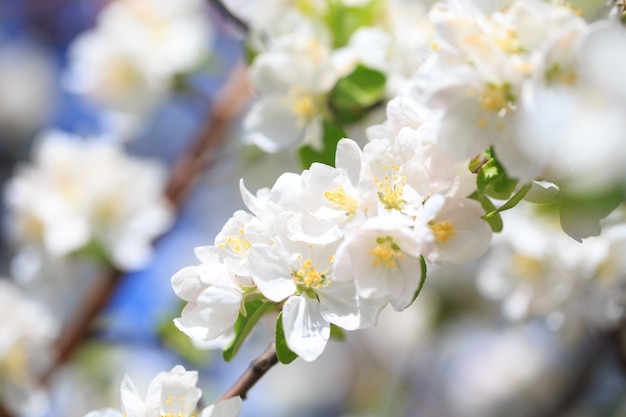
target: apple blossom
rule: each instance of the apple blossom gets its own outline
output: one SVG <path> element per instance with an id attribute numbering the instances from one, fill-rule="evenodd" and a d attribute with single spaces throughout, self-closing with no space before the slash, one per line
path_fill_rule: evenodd
<path id="1" fill-rule="evenodd" d="M 58 131 L 43 132 L 37 139 L 33 163 L 19 166 L 14 177 L 8 181 L 5 197 L 13 219 L 13 233 L 20 242 L 41 245 L 54 256 L 67 256 L 82 250 L 88 251 L 94 247 L 102 251 L 110 262 L 122 269 L 135 269 L 143 267 L 148 261 L 152 253 L 152 240 L 170 226 L 172 211 L 163 194 L 165 179 L 163 168 L 158 162 L 127 156 L 120 147 L 102 138 L 87 140 Z"/>
<path id="2" fill-rule="evenodd" d="M 107 409 L 89 412 L 85 417 L 189 417 L 194 417 L 198 415 L 196 410 L 202 391 L 196 387 L 198 376 L 197 371 L 188 371 L 180 365 L 176 365 L 171 371 L 160 373 L 150 382 L 145 399 L 141 396 L 131 378 L 126 374 L 121 384 L 120 391 L 122 412 L 112 409 Z M 199 415 L 203 417 L 234 417 L 239 415 L 242 401 L 240 397 L 233 397 L 214 404 L 202 410 Z"/>
<path id="3" fill-rule="evenodd" d="M 141 123 L 170 92 L 174 77 L 198 70 L 207 58 L 213 36 L 213 28 L 201 0 L 166 1 L 142 0 L 115 0 L 104 7 L 100 13 L 95 27 L 82 33 L 72 43 L 69 50 L 70 68 L 66 77 L 66 84 L 69 89 L 88 98 L 106 109 L 105 117 L 111 121 L 115 132 L 123 138 L 131 138 L 137 131 Z"/>

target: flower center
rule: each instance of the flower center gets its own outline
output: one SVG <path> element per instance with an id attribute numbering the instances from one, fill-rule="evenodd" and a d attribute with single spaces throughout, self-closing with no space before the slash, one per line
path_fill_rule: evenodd
<path id="1" fill-rule="evenodd" d="M 443 222 L 432 223 L 432 221 L 429 225 L 434 235 L 437 242 L 446 242 L 451 237 L 455 235 L 455 229 L 451 222 L 445 221 L 441 221 Z"/>
<path id="2" fill-rule="evenodd" d="M 176 402 L 172 395 L 166 399 L 164 408 L 168 409 L 165 414 L 161 414 L 161 417 L 196 417 L 196 414 L 192 411 L 193 405 L 185 402 L 185 396 L 179 396 Z M 185 411 L 180 409 L 188 409 Z M 123 415 L 126 416 L 126 414 Z"/>
<path id="3" fill-rule="evenodd" d="M 358 201 L 350 196 L 346 194 L 346 193 L 342 185 L 339 185 L 335 190 L 329 191 L 324 192 L 324 197 L 335 207 L 348 213 L 348 215 L 353 215 L 356 211 L 358 207 Z"/>
<path id="4" fill-rule="evenodd" d="M 374 180 L 378 189 L 378 195 L 385 208 L 390 210 L 393 209 L 401 210 L 405 206 L 406 202 L 403 198 L 404 188 L 406 184 L 406 176 L 399 175 L 400 169 L 397 165 L 393 164 L 389 166 L 391 167 L 383 166 L 385 173 L 383 180 L 374 177 Z M 391 176 L 387 171 L 391 170 Z"/>
<path id="5" fill-rule="evenodd" d="M 558 83 L 570 86 L 575 84 L 577 80 L 578 76 L 577 72 L 573 70 L 563 70 L 557 62 L 546 71 L 545 75 L 547 83 Z"/>
<path id="6" fill-rule="evenodd" d="M 329 279 L 328 279 L 330 271 L 329 270 L 319 271 L 316 266 L 310 258 L 308 258 L 302 262 L 300 269 L 291 272 L 295 283 L 298 285 L 304 286 L 310 289 L 319 289 L 329 285 L 333 282 Z M 334 260 L 332 256 L 330 259 L 330 264 Z"/>
<path id="7" fill-rule="evenodd" d="M 399 246 L 393 242 L 393 237 L 387 236 L 385 237 L 378 237 L 376 240 L 377 245 L 368 251 L 368 254 L 373 255 L 372 265 L 376 266 L 381 264 L 390 268 L 393 268 L 397 266 L 396 260 L 402 259 L 403 255 Z"/>
<path id="8" fill-rule="evenodd" d="M 509 108 L 510 98 L 510 94 L 506 85 L 502 86 L 497 86 L 490 84 L 483 89 L 480 95 L 481 108 L 486 111 L 498 113 Z"/>
<path id="9" fill-rule="evenodd" d="M 218 246 L 221 249 L 229 249 L 236 254 L 240 254 L 242 251 L 246 252 L 251 248 L 251 244 L 244 236 L 244 229 L 240 228 L 238 231 L 239 235 L 229 236 L 227 237 L 225 242 L 220 243 Z"/>
<path id="10" fill-rule="evenodd" d="M 318 110 L 315 95 L 312 93 L 299 86 L 295 86 L 290 88 L 285 99 L 285 103 L 298 118 L 298 123 L 303 124 L 317 114 Z"/>

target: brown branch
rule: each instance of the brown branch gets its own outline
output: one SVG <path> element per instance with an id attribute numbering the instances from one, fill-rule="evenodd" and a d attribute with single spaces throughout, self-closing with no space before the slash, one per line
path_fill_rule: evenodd
<path id="1" fill-rule="evenodd" d="M 192 146 L 179 159 L 172 168 L 166 189 L 165 194 L 176 210 L 180 207 L 186 194 L 195 183 L 199 174 L 206 166 L 205 162 L 206 156 L 220 145 L 226 137 L 227 131 L 232 121 L 242 110 L 250 95 L 250 91 L 247 81 L 244 64 L 239 64 L 234 70 L 223 88 L 215 98 L 214 103 Z M 87 336 L 93 324 L 108 303 L 114 293 L 117 286 L 124 275 L 123 271 L 112 269 L 101 279 L 96 281 L 84 296 L 83 301 L 72 321 L 65 326 L 64 330 L 55 347 L 55 354 L 51 366 L 40 376 L 40 382 L 43 386 L 48 383 L 51 376 L 57 368 L 69 360 L 81 343 Z"/>
<path id="2" fill-rule="evenodd" d="M 258 358 L 253 361 L 241 376 L 217 401 L 225 400 L 232 397 L 239 396 L 243 399 L 245 399 L 249 390 L 258 382 L 271 367 L 278 363 L 278 360 L 274 343 L 272 343 Z"/>
<path id="3" fill-rule="evenodd" d="M 231 77 L 214 102 L 213 108 L 206 120 L 199 133 L 198 138 L 185 154 L 180 157 L 173 167 L 166 191 L 166 196 L 175 206 L 179 207 L 186 192 L 192 187 L 201 171 L 206 168 L 206 157 L 210 151 L 218 147 L 225 138 L 228 129 L 232 120 L 240 113 L 250 97 L 250 89 L 244 64 L 240 63 L 235 69 Z"/>
<path id="4" fill-rule="evenodd" d="M 245 33 L 249 31 L 249 27 L 248 24 L 235 15 L 229 8 L 224 5 L 222 1 L 218 0 L 209 0 L 209 4 L 213 6 L 218 10 L 220 14 L 224 15 L 228 20 L 236 24 L 237 27 Z"/>
<path id="5" fill-rule="evenodd" d="M 12 415 L 0 402 L 0 417 L 12 417 Z"/>

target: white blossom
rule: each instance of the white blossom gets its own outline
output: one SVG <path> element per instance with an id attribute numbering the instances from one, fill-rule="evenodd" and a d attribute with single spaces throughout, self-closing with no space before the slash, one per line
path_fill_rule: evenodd
<path id="1" fill-rule="evenodd" d="M 46 405 L 46 395 L 38 386 L 38 379 L 46 368 L 51 363 L 53 351 L 53 343 L 60 332 L 60 324 L 52 315 L 45 304 L 29 298 L 28 294 L 23 291 L 9 280 L 5 278 L 0 278 L 0 316 L 4 319 L 0 320 L 0 333 L 2 337 L 0 341 L 0 399 L 7 408 L 21 415 L 36 414 L 41 412 Z"/>
<path id="2" fill-rule="evenodd" d="M 85 140 L 57 131 L 44 132 L 37 140 L 32 163 L 19 166 L 14 177 L 8 181 L 5 198 L 11 211 L 13 231 L 20 242 L 40 244 L 54 256 L 66 256 L 94 245 L 104 252 L 109 261 L 122 269 L 136 269 L 145 266 L 152 253 L 152 240 L 170 226 L 172 211 L 163 194 L 165 178 L 162 166 L 155 161 L 139 159 L 126 155 L 120 147 L 102 139 Z"/>
<path id="3" fill-rule="evenodd" d="M 122 381 L 120 391 L 122 413 L 110 408 L 88 413 L 85 417 L 114 417 L 118 416 L 133 417 L 193 417 L 197 415 L 197 405 L 203 391 L 196 387 L 198 376 L 197 371 L 188 371 L 180 365 L 176 365 L 171 371 L 159 373 L 150 383 L 145 398 L 139 393 L 130 377 L 126 375 Z M 236 417 L 239 413 L 242 401 L 240 397 L 233 397 L 210 406 L 201 411 L 200 416 L 205 417 Z"/>
<path id="4" fill-rule="evenodd" d="M 230 334 L 239 314 L 243 296 L 243 291 L 234 273 L 225 265 L 219 261 L 216 247 L 197 247 L 196 252 L 197 257 L 202 261 L 201 265 L 184 267 L 172 276 L 171 281 L 172 287 L 176 295 L 187 302 L 179 317 L 174 320 L 175 325 L 182 331 L 194 340 L 201 342 L 211 341 Z"/>
<path id="5" fill-rule="evenodd" d="M 70 67 L 66 77 L 66 83 L 70 90 L 85 96 L 102 106 L 116 133 L 125 138 L 132 137 L 157 104 L 169 94 L 175 76 L 197 71 L 208 57 L 214 31 L 202 2 L 197 0 L 169 0 L 163 1 L 147 0 L 116 0 L 108 4 L 100 13 L 95 27 L 80 34 L 72 43 L 69 50 Z"/>

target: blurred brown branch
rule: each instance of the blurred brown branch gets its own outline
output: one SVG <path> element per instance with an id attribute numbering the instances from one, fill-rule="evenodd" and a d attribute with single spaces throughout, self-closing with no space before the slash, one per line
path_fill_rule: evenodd
<path id="1" fill-rule="evenodd" d="M 253 361 L 240 377 L 218 400 L 218 401 L 227 399 L 232 397 L 239 396 L 243 399 L 245 399 L 249 390 L 260 380 L 271 367 L 278 363 L 278 360 L 274 343 L 272 343 L 260 356 Z"/>

